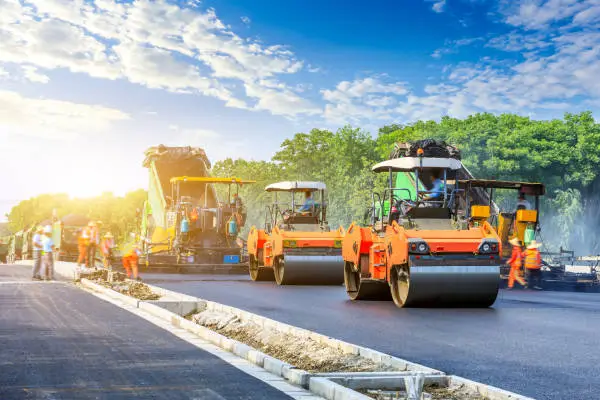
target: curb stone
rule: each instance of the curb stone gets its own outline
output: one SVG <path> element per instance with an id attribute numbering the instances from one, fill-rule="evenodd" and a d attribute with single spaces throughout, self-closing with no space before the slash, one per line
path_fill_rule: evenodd
<path id="1" fill-rule="evenodd" d="M 408 377 L 414 376 L 415 373 L 431 375 L 431 379 L 447 382 L 450 388 L 464 387 L 491 400 L 532 400 L 534 399 L 459 377 L 446 375 L 442 372 L 370 349 L 354 345 L 310 331 L 285 324 L 231 307 L 182 294 L 181 301 L 193 301 L 205 306 L 208 310 L 228 312 L 243 320 L 251 320 L 263 326 L 271 326 L 275 329 L 294 334 L 306 334 L 320 342 L 325 341 L 339 348 L 343 345 L 365 357 L 389 365 L 403 367 L 404 371 L 396 372 L 396 377 L 393 376 L 394 372 L 312 374 L 260 352 L 245 344 L 229 338 L 186 319 L 157 305 L 160 301 L 152 301 L 153 304 L 135 299 L 94 283 L 86 279 L 82 279 L 82 286 L 144 310 L 149 313 L 197 335 L 202 338 L 243 358 L 277 376 L 284 378 L 289 382 L 306 388 L 315 394 L 330 400 L 366 400 L 370 398 L 334 381 L 344 382 L 350 386 L 356 386 L 362 381 L 381 382 L 393 380 L 398 383 Z M 177 297 L 175 292 L 168 291 L 169 298 Z M 148 285 L 154 292 L 162 292 L 154 286 Z M 164 302 L 173 302 L 166 298 Z"/>

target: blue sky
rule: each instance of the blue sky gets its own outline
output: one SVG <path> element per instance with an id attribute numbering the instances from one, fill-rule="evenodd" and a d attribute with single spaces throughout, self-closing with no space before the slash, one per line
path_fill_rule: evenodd
<path id="1" fill-rule="evenodd" d="M 203 146 L 212 160 L 230 157 L 269 159 L 283 139 L 315 127 L 335 129 L 347 123 L 373 131 L 387 123 L 408 123 L 420 119 L 436 119 L 448 115 L 462 118 L 476 112 L 512 112 L 543 119 L 563 116 L 564 112 L 597 111 L 600 101 L 600 5 L 597 0 L 375 0 L 368 2 L 297 0 L 114 1 L 110 0 L 0 0 L 0 170 L 16 172 L 3 175 L 0 209 L 2 214 L 19 200 L 44 192 L 66 192 L 76 196 L 92 196 L 108 190 L 119 194 L 146 185 L 147 176 L 141 165 L 143 149 L 159 143 Z"/>

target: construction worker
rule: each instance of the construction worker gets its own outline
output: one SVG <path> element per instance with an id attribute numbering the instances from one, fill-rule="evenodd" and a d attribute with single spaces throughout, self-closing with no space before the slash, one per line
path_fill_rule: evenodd
<path id="1" fill-rule="evenodd" d="M 111 266 L 112 254 L 112 250 L 114 247 L 114 239 L 112 234 L 108 231 L 103 237 L 101 244 L 101 251 L 103 258 L 103 264 L 105 268 L 109 268 Z"/>
<path id="2" fill-rule="evenodd" d="M 520 210 L 522 209 L 529 210 L 532 208 L 530 203 L 527 201 L 524 193 L 520 192 L 516 207 L 516 210 Z"/>
<path id="3" fill-rule="evenodd" d="M 512 253 L 511 258 L 506 262 L 510 267 L 510 271 L 508 281 L 508 288 L 512 289 L 515 281 L 516 281 L 525 288 L 526 284 L 521 275 L 522 264 L 523 252 L 519 239 L 515 237 L 508 242 L 512 245 Z"/>
<path id="4" fill-rule="evenodd" d="M 310 191 L 306 191 L 305 194 L 305 201 L 304 203 L 298 211 L 301 212 L 306 212 L 311 211 L 314 206 L 315 206 L 315 202 Z"/>
<path id="5" fill-rule="evenodd" d="M 81 229 L 80 234 L 78 238 L 78 250 L 79 254 L 77 264 L 78 268 L 83 264 L 87 266 L 88 264 L 88 248 L 90 241 L 90 237 L 91 231 L 88 223 L 88 226 Z"/>
<path id="6" fill-rule="evenodd" d="M 96 250 L 99 243 L 99 230 L 96 221 L 90 221 L 88 225 L 89 229 L 89 243 L 87 249 L 87 267 L 91 268 L 95 266 Z"/>
<path id="7" fill-rule="evenodd" d="M 43 226 L 37 226 L 36 231 L 34 235 L 32 240 L 33 250 L 33 263 L 32 280 L 41 280 L 40 274 L 42 262 L 42 242 Z"/>
<path id="8" fill-rule="evenodd" d="M 138 273 L 138 263 L 139 257 L 141 253 L 137 244 L 135 244 L 130 247 L 130 249 L 125 251 L 122 260 L 123 267 L 125 268 L 127 275 L 130 279 L 140 280 Z"/>
<path id="9" fill-rule="evenodd" d="M 443 194 L 445 190 L 444 183 L 441 178 L 442 174 L 441 170 L 433 170 L 432 173 L 433 182 L 432 183 L 432 187 L 429 194 L 424 195 L 422 198 L 425 201 L 441 201 L 443 198 Z"/>
<path id="10" fill-rule="evenodd" d="M 42 266 L 42 273 L 46 280 L 54 280 L 54 260 L 53 255 L 54 247 L 54 243 L 52 239 L 52 227 L 48 224 L 44 229 L 44 235 L 42 239 L 42 255 L 43 259 Z"/>
<path id="11" fill-rule="evenodd" d="M 527 277 L 527 287 L 532 288 L 537 290 L 541 290 L 541 266 L 542 262 L 540 253 L 538 249 L 542 244 L 536 241 L 537 240 L 532 240 L 523 254 L 523 260 L 526 271 Z"/>

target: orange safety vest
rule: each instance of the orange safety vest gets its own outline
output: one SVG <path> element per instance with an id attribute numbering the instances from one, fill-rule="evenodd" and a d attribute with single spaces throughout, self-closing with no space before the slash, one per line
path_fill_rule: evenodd
<path id="1" fill-rule="evenodd" d="M 538 250 L 536 249 L 527 249 L 523 254 L 524 262 L 526 270 L 527 269 L 540 269 L 541 267 L 541 256 Z"/>
<path id="2" fill-rule="evenodd" d="M 132 249 L 124 253 L 124 258 L 131 258 L 135 260 L 137 260 L 138 259 L 141 252 L 139 249 Z"/>
<path id="3" fill-rule="evenodd" d="M 80 244 L 87 244 L 89 243 L 90 235 L 90 231 L 88 227 L 84 228 L 83 228 L 79 237 L 78 242 Z"/>
<path id="4" fill-rule="evenodd" d="M 522 258 L 523 254 L 521 248 L 518 246 L 513 246 L 512 249 L 512 253 L 511 257 L 508 262 L 511 267 L 516 268 L 520 268 L 522 265 Z"/>

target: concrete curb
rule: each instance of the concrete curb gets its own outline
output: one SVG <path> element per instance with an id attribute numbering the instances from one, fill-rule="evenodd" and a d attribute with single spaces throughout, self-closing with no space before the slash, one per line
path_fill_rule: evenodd
<path id="1" fill-rule="evenodd" d="M 96 292 L 101 293 L 113 299 L 115 299 L 133 307 L 138 308 L 139 306 L 140 300 L 131 297 L 120 293 L 115 291 L 111 289 L 97 284 L 87 279 L 83 278 L 81 281 L 81 285 L 86 288 Z"/>
<path id="2" fill-rule="evenodd" d="M 365 388 L 373 389 L 396 388 L 404 388 L 404 378 L 424 375 L 425 382 L 431 384 L 436 383 L 449 388 L 463 388 L 492 400 L 535 400 L 511 392 L 456 376 L 449 376 L 442 372 L 367 348 L 350 344 L 330 337 L 282 323 L 232 307 L 148 285 L 153 292 L 165 296 L 165 300 L 145 301 L 137 300 L 83 278 L 80 283 L 84 287 L 143 310 L 150 314 L 168 322 L 172 325 L 186 330 L 215 345 L 244 359 L 274 375 L 282 378 L 291 383 L 309 390 L 316 395 L 332 400 L 366 400 L 371 398 L 352 389 Z M 172 311 L 183 313 L 194 305 L 201 310 L 205 309 L 230 313 L 245 321 L 252 321 L 260 325 L 303 337 L 311 338 L 323 344 L 337 348 L 349 354 L 359 355 L 377 362 L 402 369 L 401 371 L 383 372 L 323 373 L 312 374 L 261 352 L 245 344 L 226 337 L 210 329 L 184 318 Z M 176 305 L 175 297 L 182 300 Z"/>
<path id="3" fill-rule="evenodd" d="M 442 371 L 437 370 L 415 363 L 364 347 L 352 344 L 308 330 L 283 323 L 255 314 L 236 308 L 210 301 L 183 295 L 186 298 L 192 298 L 197 302 L 203 302 L 208 310 L 229 313 L 235 315 L 243 321 L 250 321 L 264 328 L 269 328 L 303 338 L 309 338 L 323 345 L 337 349 L 346 354 L 357 355 L 383 365 L 392 367 L 401 371 L 409 371 L 420 372 L 428 374 L 438 374 L 445 375 Z M 159 293 L 161 289 L 153 285 L 148 285 L 154 293 Z M 177 293 L 175 292 L 166 291 L 172 293 Z"/>

